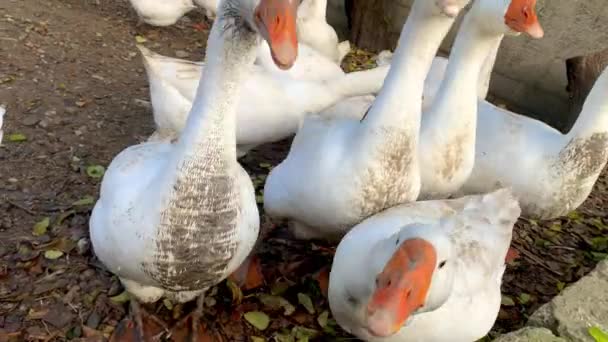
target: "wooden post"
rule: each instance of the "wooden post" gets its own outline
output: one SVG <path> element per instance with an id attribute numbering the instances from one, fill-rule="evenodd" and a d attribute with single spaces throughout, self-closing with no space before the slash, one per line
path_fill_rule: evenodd
<path id="1" fill-rule="evenodd" d="M 389 23 L 386 17 L 387 11 L 391 9 L 389 4 L 397 0 L 345 0 L 345 4 L 349 25 L 351 42 L 358 47 L 373 52 L 378 52 L 387 49 L 394 49 L 394 37 L 389 31 Z"/>

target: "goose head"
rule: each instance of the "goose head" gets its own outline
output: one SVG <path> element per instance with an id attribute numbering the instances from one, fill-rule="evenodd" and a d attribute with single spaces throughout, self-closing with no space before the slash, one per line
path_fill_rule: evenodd
<path id="1" fill-rule="evenodd" d="M 405 226 L 400 232 L 384 242 L 380 253 L 388 253 L 388 259 L 377 274 L 374 288 L 367 303 L 365 319 L 368 332 L 372 335 L 378 337 L 387 337 L 393 335 L 403 327 L 417 314 L 437 309 L 449 298 L 456 273 L 456 263 L 453 257 L 453 248 L 448 236 L 435 227 L 425 225 Z"/>
<path id="2" fill-rule="evenodd" d="M 225 21 L 225 25 L 234 25 L 244 29 L 258 33 L 268 44 L 270 48 L 272 59 L 279 68 L 284 69 L 289 69 L 294 63 L 297 57 L 298 51 L 296 24 L 297 11 L 299 0 L 223 0 L 219 5 L 219 10 L 218 15 L 220 19 Z"/>
<path id="3" fill-rule="evenodd" d="M 471 9 L 476 20 L 480 21 L 480 27 L 489 33 L 494 34 L 504 34 L 517 35 L 525 33 L 534 39 L 543 38 L 544 32 L 539 22 L 535 9 L 537 0 L 477 0 Z"/>

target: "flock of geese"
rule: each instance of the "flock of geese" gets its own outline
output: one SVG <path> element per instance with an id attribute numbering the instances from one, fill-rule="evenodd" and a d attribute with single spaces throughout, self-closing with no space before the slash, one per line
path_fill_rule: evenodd
<path id="1" fill-rule="evenodd" d="M 554 218 L 575 209 L 586 199 L 608 159 L 608 72 L 604 72 L 597 81 L 574 128 L 565 135 L 539 121 L 504 110 L 485 101 L 490 75 L 503 36 L 524 33 L 535 39 L 544 36 L 535 12 L 536 0 L 476 0 L 465 15 L 449 59 L 434 57 L 457 16 L 470 0 L 415 0 L 394 53 L 382 53 L 375 69 L 345 74 L 339 65 L 351 45 L 340 41 L 325 19 L 326 0 L 254 0 L 221 0 L 217 2 L 194 1 L 216 17 L 209 35 L 205 63 L 195 63 L 162 56 L 140 46 L 150 85 L 150 94 L 157 131 L 146 142 L 126 148 L 109 164 L 90 221 L 90 235 L 96 255 L 134 297 L 131 310 L 136 317 L 141 314 L 138 302 L 151 303 L 165 297 L 182 303 L 199 298 L 193 321 L 200 320 L 205 292 L 235 271 L 247 258 L 257 240 L 260 220 L 252 181 L 237 159 L 256 146 L 295 135 L 289 154 L 268 176 L 264 189 L 264 210 L 271 218 L 286 219 L 296 238 L 339 241 L 330 275 L 328 300 L 334 318 L 344 330 L 366 341 L 474 341 L 486 335 L 496 320 L 501 300 L 500 288 L 513 227 L 520 214 L 532 218 Z M 189 0 L 173 1 L 130 0 L 143 20 L 155 25 L 170 25 L 195 5 Z M 141 318 L 137 334 L 142 338 Z"/>

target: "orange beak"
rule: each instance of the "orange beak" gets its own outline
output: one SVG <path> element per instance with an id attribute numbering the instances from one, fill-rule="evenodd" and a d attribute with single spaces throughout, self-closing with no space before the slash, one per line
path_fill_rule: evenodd
<path id="1" fill-rule="evenodd" d="M 544 37 L 544 31 L 540 24 L 535 10 L 536 0 L 512 0 L 510 5 L 505 15 L 505 24 L 510 28 L 516 32 L 521 32 L 526 33 L 536 39 Z"/>
<path id="2" fill-rule="evenodd" d="M 377 278 L 376 288 L 367 306 L 367 326 L 370 333 L 378 337 L 388 337 L 398 332 L 412 314 L 418 309 L 424 305 L 430 285 L 437 258 L 435 249 L 428 241 L 421 239 L 410 239 L 403 242 L 393 255 Z"/>
<path id="3" fill-rule="evenodd" d="M 298 54 L 298 49 L 296 25 L 297 9 L 298 0 L 261 0 L 255 12 L 255 21 L 262 36 L 268 43 L 270 47 L 272 57 L 276 65 L 283 70 L 289 69 L 294 64 Z"/>

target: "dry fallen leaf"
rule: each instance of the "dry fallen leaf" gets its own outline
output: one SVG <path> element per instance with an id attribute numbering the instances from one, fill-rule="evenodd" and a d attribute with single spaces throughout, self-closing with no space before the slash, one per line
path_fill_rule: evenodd
<path id="1" fill-rule="evenodd" d="M 232 303 L 237 304 L 237 305 L 241 303 L 243 299 L 243 294 L 240 288 L 235 282 L 230 279 L 227 279 L 226 283 L 231 292 L 232 296 Z"/>
<path id="2" fill-rule="evenodd" d="M 321 328 L 325 328 L 326 327 L 328 322 L 329 312 L 326 310 L 325 309 L 317 318 L 317 322 Z"/>
<path id="3" fill-rule="evenodd" d="M 274 310 L 283 309 L 285 314 L 283 315 L 288 316 L 294 313 L 296 308 L 287 300 L 283 297 L 264 294 L 260 294 L 258 297 L 262 304 L 270 309 Z"/>
<path id="4" fill-rule="evenodd" d="M 515 304 L 514 300 L 510 297 L 506 295 L 503 294 L 501 300 L 501 305 L 504 306 L 515 306 Z"/>
<path id="5" fill-rule="evenodd" d="M 87 195 L 82 198 L 72 203 L 73 206 L 84 206 L 93 204 L 95 202 L 95 198 L 93 196 Z"/>

